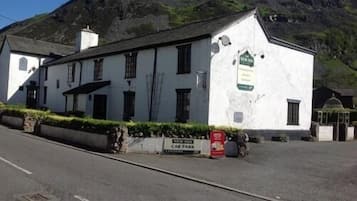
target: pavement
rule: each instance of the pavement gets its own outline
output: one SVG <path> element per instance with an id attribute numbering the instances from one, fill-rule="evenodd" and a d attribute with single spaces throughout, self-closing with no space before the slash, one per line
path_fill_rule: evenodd
<path id="1" fill-rule="evenodd" d="M 203 180 L 235 189 L 273 198 L 280 200 L 306 201 L 315 200 L 348 201 L 356 200 L 357 194 L 357 142 L 335 142 L 327 143 L 293 142 L 287 143 L 267 142 L 263 144 L 250 144 L 251 150 L 249 156 L 243 159 L 230 158 L 216 159 L 199 158 L 190 156 L 174 155 L 155 155 L 133 154 L 117 155 L 94 153 L 79 149 L 13 130 L 0 126 L 0 201 L 6 201 L 13 200 L 20 195 L 39 192 L 43 194 L 49 194 L 63 201 L 88 201 L 143 200 L 147 201 L 196 200 L 233 200 L 242 201 L 259 199 L 190 180 L 153 170 L 155 167 L 198 180 Z M 133 161 L 133 163 L 122 162 L 117 160 Z M 138 162 L 144 166 L 132 165 Z M 143 166 L 153 167 L 153 169 L 143 168 Z"/>
<path id="2" fill-rule="evenodd" d="M 185 201 L 228 200 L 247 201 L 256 199 L 243 195 L 195 182 L 136 166 L 106 158 L 56 143 L 34 136 L 0 126 L 0 201 L 25 200 L 22 196 L 31 195 L 35 201 L 53 200 L 72 201 L 114 201 L 118 200 L 127 201 L 176 201 L 181 200 Z M 39 195 L 51 195 L 54 199 L 44 199 Z"/>
<path id="3" fill-rule="evenodd" d="M 292 141 L 288 143 L 272 142 L 266 142 L 262 144 L 250 144 L 251 150 L 250 154 L 244 159 L 231 158 L 215 159 L 199 158 L 188 156 L 166 155 L 154 155 L 134 154 L 118 155 L 119 158 L 137 162 L 170 171 L 221 184 L 233 188 L 255 193 L 261 195 L 287 201 L 299 201 L 303 200 L 310 201 L 316 200 L 341 201 L 352 201 L 357 199 L 357 142 L 312 142 Z"/>

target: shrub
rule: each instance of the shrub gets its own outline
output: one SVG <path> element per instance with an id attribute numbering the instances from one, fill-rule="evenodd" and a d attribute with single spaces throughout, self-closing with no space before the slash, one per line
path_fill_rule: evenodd
<path id="1" fill-rule="evenodd" d="M 53 115 L 48 115 L 44 118 L 42 119 L 42 123 L 46 125 L 58 127 L 84 131 L 93 133 L 104 134 L 110 134 L 113 130 L 113 129 L 118 127 L 122 125 L 121 124 L 120 122 L 109 121 L 105 120 L 101 120 L 86 118 L 71 117 L 67 117 L 51 114 Z"/>
<path id="2" fill-rule="evenodd" d="M 174 138 L 184 138 L 205 139 L 209 139 L 210 131 L 217 130 L 221 130 L 225 132 L 228 137 L 236 137 L 240 130 L 235 128 L 223 127 L 215 127 L 197 123 L 190 123 L 186 124 L 178 123 L 169 123 L 147 122 L 124 122 L 105 120 L 98 120 L 98 119 L 62 116 L 46 111 L 27 109 L 21 106 L 0 106 L 4 108 L 3 114 L 23 118 L 30 117 L 39 122 L 46 125 L 89 132 L 107 135 L 112 134 L 116 128 L 124 126 L 128 128 L 128 134 L 132 137 L 162 137 L 162 136 Z"/>
<path id="3" fill-rule="evenodd" d="M 44 118 L 51 113 L 48 111 L 43 111 L 30 109 L 22 108 L 24 109 L 20 108 L 11 106 L 6 106 L 4 109 L 2 114 L 16 117 L 24 118 L 28 116 L 29 116 L 37 120 L 40 120 Z"/>

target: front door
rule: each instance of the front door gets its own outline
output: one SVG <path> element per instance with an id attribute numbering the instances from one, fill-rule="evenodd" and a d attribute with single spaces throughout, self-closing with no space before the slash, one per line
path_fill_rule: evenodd
<path id="1" fill-rule="evenodd" d="M 37 87 L 33 86 L 27 86 L 27 91 L 26 104 L 27 108 L 36 108 L 37 104 Z"/>
<path id="2" fill-rule="evenodd" d="M 93 118 L 98 119 L 106 119 L 107 115 L 107 96 L 105 95 L 94 95 L 93 112 Z"/>

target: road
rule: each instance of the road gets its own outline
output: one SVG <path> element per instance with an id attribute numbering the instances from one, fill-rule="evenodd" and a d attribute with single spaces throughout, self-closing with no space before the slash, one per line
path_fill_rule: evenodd
<path id="1" fill-rule="evenodd" d="M 16 198 L 23 195 L 36 193 L 49 194 L 56 198 L 50 200 L 75 201 L 114 201 L 118 200 L 129 201 L 171 201 L 182 200 L 189 201 L 210 200 L 215 201 L 222 200 L 235 200 L 239 201 L 254 200 L 246 196 L 186 180 L 161 173 L 112 160 L 56 144 L 49 141 L 0 126 L 0 201 L 6 201 L 17 200 Z M 41 201 L 46 199 L 33 199 Z"/>

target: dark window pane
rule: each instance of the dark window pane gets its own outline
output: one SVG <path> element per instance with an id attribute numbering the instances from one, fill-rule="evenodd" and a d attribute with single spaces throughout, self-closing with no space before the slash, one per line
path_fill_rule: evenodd
<path id="1" fill-rule="evenodd" d="M 127 121 L 131 120 L 132 117 L 135 116 L 135 92 L 134 92 L 126 91 L 128 92 L 124 92 L 124 109 L 123 120 Z"/>
<path id="2" fill-rule="evenodd" d="M 190 73 L 191 71 L 191 44 L 187 45 L 179 46 L 177 47 L 178 51 L 178 74 Z"/>
<path id="3" fill-rule="evenodd" d="M 288 125 L 299 125 L 299 103 L 288 102 Z"/>
<path id="4" fill-rule="evenodd" d="M 68 80 L 69 84 L 70 82 L 74 82 L 75 80 L 75 66 L 76 66 L 74 62 L 73 64 L 69 64 L 68 67 Z"/>
<path id="5" fill-rule="evenodd" d="M 44 91 L 43 100 L 43 104 L 47 104 L 47 87 L 44 87 Z"/>
<path id="6" fill-rule="evenodd" d="M 126 57 L 125 75 L 125 78 L 135 78 L 136 76 L 137 57 L 137 53 L 135 52 L 133 53 L 127 54 L 125 55 Z"/>
<path id="7" fill-rule="evenodd" d="M 44 75 L 45 73 L 44 80 L 47 81 L 48 79 L 48 67 L 45 67 L 45 70 Z"/>
<path id="8" fill-rule="evenodd" d="M 177 95 L 176 116 L 176 121 L 185 123 L 189 120 L 190 116 L 190 89 L 177 89 L 176 91 Z"/>
<path id="9" fill-rule="evenodd" d="M 103 72 L 103 59 L 98 59 L 100 60 L 95 60 L 94 63 L 95 63 L 94 66 L 94 80 L 102 80 Z"/>

